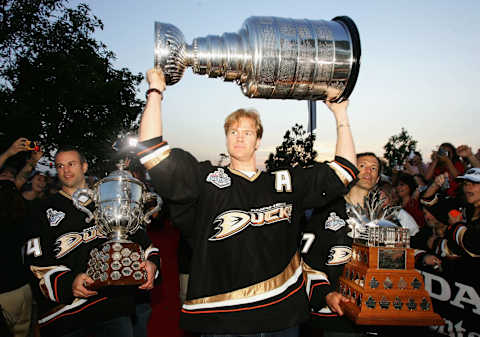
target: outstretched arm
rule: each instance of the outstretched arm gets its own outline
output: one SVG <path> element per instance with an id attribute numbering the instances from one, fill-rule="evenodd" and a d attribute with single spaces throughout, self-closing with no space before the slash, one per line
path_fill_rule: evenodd
<path id="1" fill-rule="evenodd" d="M 159 69 L 151 69 L 146 73 L 146 78 L 149 85 L 149 89 L 156 89 L 147 94 L 147 99 L 145 109 L 142 116 L 139 131 L 139 141 L 143 141 L 162 136 L 162 126 L 161 103 L 164 94 L 162 94 L 166 87 L 163 72 Z"/>
<path id="2" fill-rule="evenodd" d="M 328 107 L 334 114 L 336 120 L 337 132 L 337 137 L 336 150 L 335 155 L 342 157 L 348 160 L 356 166 L 356 153 L 347 112 L 347 108 L 349 103 L 348 100 L 340 103 L 325 102 Z"/>
<path id="3" fill-rule="evenodd" d="M 7 159 L 18 153 L 18 152 L 25 151 L 26 149 L 25 143 L 27 139 L 22 137 L 20 138 L 19 138 L 14 142 L 11 145 L 5 152 L 0 154 L 0 168 L 2 168 Z"/>

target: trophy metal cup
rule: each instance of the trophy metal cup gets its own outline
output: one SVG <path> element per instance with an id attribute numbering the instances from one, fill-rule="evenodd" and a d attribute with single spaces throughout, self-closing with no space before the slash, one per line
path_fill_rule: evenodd
<path id="1" fill-rule="evenodd" d="M 194 73 L 211 77 L 221 77 L 226 81 L 236 81 L 241 87 L 243 93 L 250 98 L 271 98 L 309 100 L 324 100 L 339 102 L 348 98 L 354 87 L 359 73 L 361 50 L 359 34 L 355 24 L 349 17 L 339 16 L 330 21 L 320 20 L 295 19 L 272 17 L 251 17 L 246 20 L 238 33 L 225 33 L 221 36 L 211 35 L 194 39 L 192 45 L 187 45 L 181 30 L 170 24 L 155 22 L 155 66 L 163 70 L 167 85 L 173 85 L 181 79 L 186 67 L 191 67 Z"/>
<path id="2" fill-rule="evenodd" d="M 143 284 L 147 279 L 146 270 L 141 268 L 141 264 L 145 259 L 144 252 L 141 246 L 127 239 L 129 235 L 134 234 L 142 224 L 151 222 L 149 217 L 160 209 L 162 203 L 161 199 L 157 194 L 149 192 L 141 181 L 133 177 L 130 172 L 123 169 L 122 162 L 117 170 L 95 184 L 92 189 L 85 188 L 77 190 L 72 197 L 74 205 L 79 209 L 88 214 L 87 223 L 94 219 L 98 233 L 110 239 L 99 248 L 95 248 L 90 252 L 87 273 L 95 282 L 88 287 L 93 290 L 107 286 L 128 286 Z M 87 197 L 94 201 L 96 208 L 93 213 L 81 204 L 80 200 Z M 152 199 L 156 200 L 156 206 L 145 214 L 143 210 L 144 204 Z"/>
<path id="3" fill-rule="evenodd" d="M 343 295 L 354 299 L 354 303 L 347 303 L 342 305 L 346 316 L 359 325 L 398 326 L 406 325 L 411 326 L 444 325 L 443 319 L 434 312 L 429 294 L 425 289 L 422 276 L 414 267 L 415 261 L 414 250 L 409 247 L 410 238 L 408 229 L 398 227 L 388 220 L 397 213 L 395 207 L 383 207 L 383 199 L 379 198 L 378 194 L 366 200 L 366 205 L 363 209 L 347 204 L 347 212 L 354 227 L 354 238 L 352 248 L 352 260 L 345 266 L 343 274 L 340 278 L 340 291 Z"/>

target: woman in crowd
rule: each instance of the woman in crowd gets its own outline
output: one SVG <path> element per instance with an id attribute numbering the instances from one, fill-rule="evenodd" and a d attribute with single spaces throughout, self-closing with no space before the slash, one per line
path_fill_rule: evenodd
<path id="1" fill-rule="evenodd" d="M 421 228 L 425 225 L 425 221 L 422 210 L 419 203 L 418 199 L 415 199 L 414 194 L 417 188 L 417 184 L 416 184 L 413 176 L 405 173 L 400 173 L 397 180 L 397 183 L 395 187 L 398 195 L 401 201 L 401 206 L 413 217 L 420 228 Z"/>
<path id="2" fill-rule="evenodd" d="M 459 185 L 455 178 L 463 174 L 465 170 L 465 166 L 462 162 L 457 154 L 456 148 L 450 143 L 442 143 L 440 146 L 438 151 L 432 153 L 432 161 L 429 166 L 425 175 L 426 180 L 433 180 L 437 176 L 444 173 L 448 173 L 448 179 L 445 186 L 446 194 L 452 196 L 456 195 Z"/>
<path id="3" fill-rule="evenodd" d="M 28 201 L 34 201 L 34 200 L 43 198 L 45 195 L 45 191 L 47 183 L 47 177 L 44 172 L 36 171 L 33 175 L 30 180 L 30 189 L 26 190 L 22 193 L 23 198 Z"/>

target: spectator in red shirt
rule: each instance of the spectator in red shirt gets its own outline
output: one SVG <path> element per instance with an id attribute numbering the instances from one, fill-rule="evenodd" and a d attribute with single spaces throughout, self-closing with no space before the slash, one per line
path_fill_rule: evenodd
<path id="1" fill-rule="evenodd" d="M 405 173 L 400 173 L 397 180 L 396 189 L 397 193 L 401 200 L 401 205 L 415 220 L 420 228 L 421 228 L 425 225 L 425 221 L 422 209 L 420 204 L 418 200 L 413 197 L 413 195 L 417 187 L 414 177 L 412 175 Z"/>
<path id="2" fill-rule="evenodd" d="M 465 170 L 465 166 L 464 165 L 457 154 L 456 149 L 451 143 L 444 143 L 440 145 L 440 146 L 438 151 L 432 153 L 432 161 L 428 168 L 425 176 L 427 180 L 433 180 L 437 176 L 443 173 L 448 173 L 448 182 L 449 186 L 446 190 L 446 194 L 451 196 L 455 196 L 459 186 L 459 183 L 454 179 L 458 176 L 463 174 Z"/>

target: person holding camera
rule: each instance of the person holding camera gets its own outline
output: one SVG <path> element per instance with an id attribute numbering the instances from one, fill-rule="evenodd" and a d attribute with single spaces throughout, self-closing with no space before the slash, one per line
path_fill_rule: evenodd
<path id="1" fill-rule="evenodd" d="M 412 176 L 419 175 L 425 176 L 426 171 L 427 167 L 423 161 L 421 154 L 417 151 L 413 151 L 409 156 L 406 162 L 405 163 L 405 172 L 412 175 Z"/>
<path id="2" fill-rule="evenodd" d="M 447 181 L 444 188 L 446 195 L 455 196 L 459 187 L 459 183 L 455 181 L 456 177 L 464 173 L 465 167 L 457 154 L 456 149 L 451 143 L 442 143 L 440 146 L 438 151 L 432 153 L 432 161 L 427 170 L 425 177 L 428 180 L 432 180 L 439 175 L 446 173 L 448 174 Z"/>
<path id="3" fill-rule="evenodd" d="M 460 145 L 456 150 L 457 155 L 461 157 L 464 162 L 471 167 L 474 167 L 479 168 L 480 166 L 480 160 L 477 156 L 473 154 L 471 147 L 467 145 Z"/>
<path id="4" fill-rule="evenodd" d="M 20 190 L 22 186 L 26 183 L 37 163 L 43 155 L 43 151 L 37 143 L 30 141 L 23 137 L 21 137 L 14 141 L 7 150 L 0 155 L 0 180 L 10 180 L 15 183 L 16 187 Z M 17 173 L 15 169 L 5 165 L 8 160 L 22 151 L 32 151 L 23 168 Z"/>

